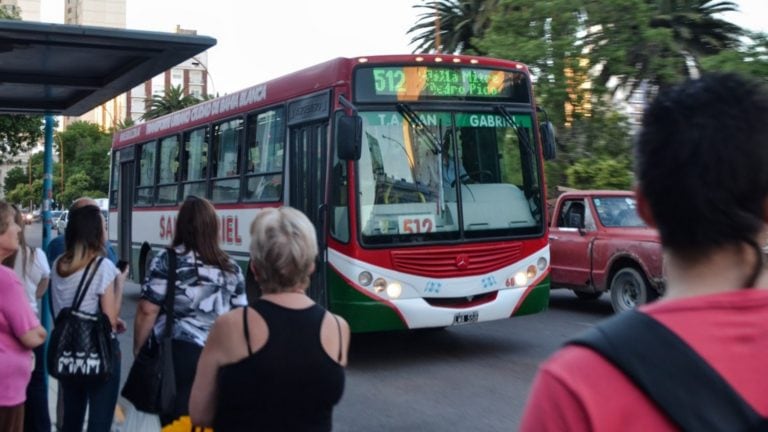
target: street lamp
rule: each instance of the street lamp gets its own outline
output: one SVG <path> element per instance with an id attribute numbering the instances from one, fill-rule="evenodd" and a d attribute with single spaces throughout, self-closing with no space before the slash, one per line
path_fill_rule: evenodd
<path id="1" fill-rule="evenodd" d="M 216 95 L 215 88 L 215 83 L 213 78 L 205 63 L 195 56 L 192 56 L 191 59 L 194 60 L 191 64 L 194 66 L 198 66 L 202 68 L 205 73 L 206 81 L 206 88 L 208 79 L 210 79 L 211 85 L 213 89 L 213 94 Z M 206 91 L 207 95 L 206 96 L 211 94 Z"/>

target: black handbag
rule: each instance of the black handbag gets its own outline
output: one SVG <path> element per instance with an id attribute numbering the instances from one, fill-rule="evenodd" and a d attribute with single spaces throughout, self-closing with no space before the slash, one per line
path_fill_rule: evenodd
<path id="1" fill-rule="evenodd" d="M 168 266 L 167 287 L 164 302 L 164 308 L 166 312 L 166 319 L 163 334 L 159 339 L 152 330 L 149 337 L 141 348 L 132 365 L 122 391 L 121 395 L 133 404 L 137 410 L 153 414 L 169 413 L 173 410 L 176 394 L 176 384 L 172 354 L 172 332 L 174 317 L 174 297 L 176 274 L 176 254 L 174 248 L 167 248 Z"/>
<path id="2" fill-rule="evenodd" d="M 108 317 L 100 310 L 94 314 L 78 310 L 104 257 L 92 259 L 86 267 L 77 289 L 71 306 L 62 309 L 56 317 L 48 348 L 47 364 L 50 375 L 63 382 L 89 383 L 105 381 L 112 374 L 115 355 L 114 347 L 112 343 L 112 328 Z M 96 263 L 91 272 L 94 262 Z"/>

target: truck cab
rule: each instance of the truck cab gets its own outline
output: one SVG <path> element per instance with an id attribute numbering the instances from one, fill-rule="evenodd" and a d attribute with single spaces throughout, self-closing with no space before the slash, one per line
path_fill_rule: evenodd
<path id="1" fill-rule="evenodd" d="M 644 223 L 637 213 L 635 197 L 633 191 L 612 191 L 589 190 L 566 192 L 557 199 L 550 221 L 551 287 L 570 289 L 581 299 L 588 300 L 597 299 L 606 291 L 610 292 L 612 307 L 617 313 L 654 300 L 663 294 L 664 286 L 662 251 L 658 232 Z"/>

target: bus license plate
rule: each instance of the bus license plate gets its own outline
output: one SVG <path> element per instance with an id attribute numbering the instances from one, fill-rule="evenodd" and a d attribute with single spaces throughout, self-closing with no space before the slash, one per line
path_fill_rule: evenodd
<path id="1" fill-rule="evenodd" d="M 473 311 L 471 312 L 465 312 L 455 313 L 453 321 L 453 325 L 459 325 L 477 322 L 479 317 L 479 311 Z"/>

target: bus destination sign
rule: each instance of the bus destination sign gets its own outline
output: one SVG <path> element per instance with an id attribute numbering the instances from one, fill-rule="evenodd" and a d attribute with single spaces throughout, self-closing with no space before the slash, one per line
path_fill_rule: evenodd
<path id="1" fill-rule="evenodd" d="M 464 67 L 401 66 L 395 67 L 383 67 L 361 68 L 356 73 L 356 100 L 367 101 L 382 101 L 386 100 L 409 101 L 449 98 L 484 100 L 492 99 L 516 102 L 529 102 L 526 76 L 523 72 Z"/>

